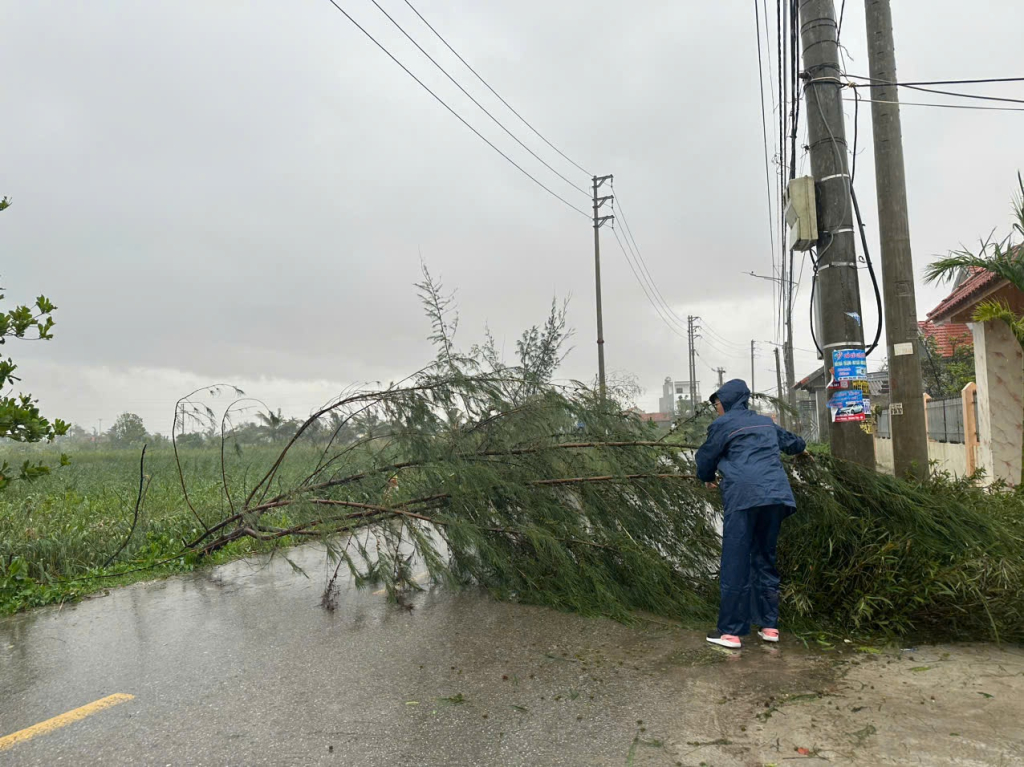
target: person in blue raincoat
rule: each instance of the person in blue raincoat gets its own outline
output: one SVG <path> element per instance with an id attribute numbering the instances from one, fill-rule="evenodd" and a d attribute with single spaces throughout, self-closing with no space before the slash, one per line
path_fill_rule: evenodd
<path id="1" fill-rule="evenodd" d="M 776 546 L 782 521 L 796 510 L 794 496 L 781 460 L 781 453 L 807 456 L 805 440 L 775 425 L 773 420 L 747 409 L 750 391 L 744 381 L 737 379 L 726 383 L 709 398 L 720 416 L 709 426 L 707 439 L 696 455 L 697 475 L 710 488 L 720 488 L 725 513 L 720 578 L 720 612 L 716 630 L 707 636 L 709 642 L 733 649 L 741 648 L 741 637 L 750 633 L 752 623 L 760 626 L 759 636 L 767 642 L 778 642 L 779 594 L 780 580 L 776 565 Z"/>

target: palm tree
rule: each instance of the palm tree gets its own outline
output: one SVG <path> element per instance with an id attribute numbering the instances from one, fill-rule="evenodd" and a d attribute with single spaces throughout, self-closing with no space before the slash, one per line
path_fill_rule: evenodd
<path id="1" fill-rule="evenodd" d="M 276 414 L 269 410 L 265 413 L 257 411 L 256 416 L 268 442 L 276 442 L 282 435 L 289 423 L 283 418 L 280 408 Z"/>
<path id="2" fill-rule="evenodd" d="M 981 242 L 980 250 L 975 254 L 963 248 L 935 261 L 926 268 L 926 280 L 930 282 L 948 281 L 968 271 L 986 271 L 1008 282 L 1018 290 L 1024 293 L 1024 244 L 1014 244 L 1015 236 L 1024 239 L 1024 179 L 1018 171 L 1018 192 L 1013 195 L 1012 204 L 1015 221 L 1011 233 L 1000 242 L 993 242 L 991 237 Z M 972 319 L 976 322 L 1002 321 L 1007 324 L 1020 346 L 1024 349 L 1024 315 L 1015 313 L 1005 301 L 985 300 L 976 307 Z M 1024 486 L 1024 470 L 1020 483 Z"/>
<path id="3" fill-rule="evenodd" d="M 985 270 L 1008 282 L 1024 293 L 1024 246 L 1014 243 L 1015 236 L 1024 239 L 1024 178 L 1018 173 L 1019 192 L 1014 194 L 1012 205 L 1015 221 L 1012 232 L 1000 242 L 993 242 L 991 236 L 982 242 L 978 253 L 973 253 L 964 248 L 954 251 L 930 264 L 926 269 L 925 275 L 927 282 L 942 282 L 952 280 L 966 271 Z M 1008 325 L 1020 345 L 1024 348 L 1024 315 L 1015 314 L 1004 301 L 987 300 L 978 305 L 972 319 L 977 322 L 1002 321 Z"/>

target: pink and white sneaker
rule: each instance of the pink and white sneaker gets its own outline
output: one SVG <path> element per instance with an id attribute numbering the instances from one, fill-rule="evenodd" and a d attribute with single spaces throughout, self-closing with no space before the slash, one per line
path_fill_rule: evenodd
<path id="1" fill-rule="evenodd" d="M 764 642 L 777 643 L 780 641 L 780 635 L 778 629 L 772 628 L 763 628 L 758 631 L 758 635 Z"/>
<path id="2" fill-rule="evenodd" d="M 740 637 L 733 635 L 723 634 L 717 631 L 707 634 L 707 642 L 730 649 L 741 649 L 742 645 Z"/>

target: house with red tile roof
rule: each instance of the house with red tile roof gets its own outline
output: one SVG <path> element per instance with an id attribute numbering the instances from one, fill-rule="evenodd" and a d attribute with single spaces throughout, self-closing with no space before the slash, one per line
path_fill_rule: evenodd
<path id="1" fill-rule="evenodd" d="M 946 328 L 947 340 L 952 339 L 956 326 L 966 324 L 972 335 L 975 356 L 977 409 L 977 432 L 976 467 L 984 470 L 989 481 L 1001 479 L 1012 485 L 1020 484 L 1024 438 L 1024 352 L 1008 325 L 1001 321 L 979 323 L 973 321 L 975 311 L 982 302 L 993 301 L 1004 304 L 1017 314 L 1024 313 L 1024 293 L 1008 281 L 989 271 L 973 268 L 964 272 L 951 293 L 928 314 L 928 324 L 938 329 Z M 1018 257 L 1024 258 L 1024 246 L 1017 246 Z"/>
<path id="2" fill-rule="evenodd" d="M 973 337 L 970 327 L 965 323 L 950 323 L 943 325 L 938 325 L 930 320 L 918 321 L 919 330 L 924 338 L 934 339 L 939 355 L 944 358 L 949 358 L 953 356 L 957 348 L 973 347 Z"/>

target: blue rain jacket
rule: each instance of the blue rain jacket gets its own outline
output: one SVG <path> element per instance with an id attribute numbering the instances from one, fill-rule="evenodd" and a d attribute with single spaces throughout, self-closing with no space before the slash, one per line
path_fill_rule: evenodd
<path id="1" fill-rule="evenodd" d="M 726 412 L 710 425 L 706 442 L 697 452 L 696 459 L 698 478 L 705 482 L 715 482 L 717 472 L 723 476 L 719 483 L 726 513 L 773 505 L 782 505 L 795 510 L 795 500 L 781 460 L 781 453 L 795 455 L 804 452 L 806 445 L 803 439 L 777 426 L 771 419 L 748 410 L 749 389 L 743 381 L 736 379 L 725 383 L 715 395 Z"/>

